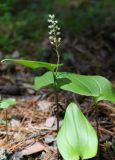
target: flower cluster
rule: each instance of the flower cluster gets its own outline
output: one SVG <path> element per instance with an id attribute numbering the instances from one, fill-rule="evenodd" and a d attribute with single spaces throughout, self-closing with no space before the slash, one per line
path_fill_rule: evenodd
<path id="1" fill-rule="evenodd" d="M 60 32 L 60 28 L 58 26 L 58 22 L 59 21 L 55 20 L 55 15 L 53 14 L 54 15 L 49 15 L 48 22 L 49 22 L 49 26 L 48 27 L 50 31 L 49 32 L 49 39 L 51 44 L 57 46 L 59 46 L 61 42 Z"/>

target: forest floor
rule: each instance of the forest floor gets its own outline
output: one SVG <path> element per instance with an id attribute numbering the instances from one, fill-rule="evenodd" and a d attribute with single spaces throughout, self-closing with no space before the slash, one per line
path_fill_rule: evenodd
<path id="1" fill-rule="evenodd" d="M 18 65 L 0 64 L 0 92 L 1 98 L 13 97 L 16 98 L 16 104 L 8 109 L 8 142 L 6 138 L 5 125 L 0 123 L 0 157 L 4 156 L 2 160 L 56 160 L 57 153 L 56 140 L 56 134 L 55 98 L 53 90 L 46 88 L 36 92 L 33 88 L 33 84 L 34 76 L 37 75 L 38 71 L 34 73 L 28 69 Z M 108 53 L 108 51 L 111 47 L 108 42 L 102 40 L 95 40 L 95 44 L 88 36 L 88 40 L 82 38 L 79 43 L 76 39 L 68 46 L 70 39 L 66 39 L 62 48 L 62 52 L 66 52 L 66 45 L 69 51 L 73 53 L 73 57 L 65 59 L 65 67 L 63 67 L 64 71 L 71 71 L 76 73 L 87 74 L 96 74 L 103 75 L 108 78 L 112 81 L 113 85 L 115 85 L 115 58 L 114 49 L 113 47 L 111 53 Z M 114 160 L 115 158 L 115 104 L 103 101 L 99 103 L 98 110 L 100 141 L 100 160 Z M 77 95 L 68 92 L 66 93 L 62 91 L 59 93 L 60 113 L 60 126 L 63 122 L 63 119 L 65 110 L 68 103 L 72 99 L 81 106 L 81 109 L 86 116 L 94 127 L 96 128 L 95 116 L 95 112 L 92 107 L 93 102 L 91 98 Z M 56 57 L 51 55 L 52 53 L 50 49 L 49 49 L 45 58 L 48 61 L 52 61 Z M 1 109 L 0 114 L 0 120 L 5 119 L 5 111 Z M 95 158 L 91 160 L 96 160 L 99 158 Z M 45 71 L 43 70 L 41 73 Z"/>

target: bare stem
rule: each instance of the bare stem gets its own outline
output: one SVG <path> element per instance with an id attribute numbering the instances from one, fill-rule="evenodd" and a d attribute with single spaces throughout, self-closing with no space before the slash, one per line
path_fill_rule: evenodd
<path id="1" fill-rule="evenodd" d="M 98 160 L 100 159 L 100 149 L 99 142 L 100 138 L 99 127 L 99 123 L 98 110 L 98 105 L 96 101 L 94 101 L 95 110 L 96 118 L 95 117 L 96 124 L 96 128 L 98 141 L 98 149 L 97 156 Z"/>
<path id="2" fill-rule="evenodd" d="M 55 50 L 57 55 L 57 64 L 58 66 L 60 62 L 59 63 L 60 59 L 60 55 L 58 50 L 58 46 L 56 42 Z M 58 71 L 58 67 L 57 65 L 56 71 L 56 76 Z"/>
<path id="3" fill-rule="evenodd" d="M 95 121 L 96 119 L 96 127 L 98 139 L 98 141 L 100 136 L 99 131 L 99 127 L 98 114 L 98 107 L 96 103 L 95 106 L 96 116 Z"/>
<path id="4" fill-rule="evenodd" d="M 54 72 L 53 71 L 54 83 L 54 89 L 55 99 L 56 107 L 56 111 L 57 125 L 57 133 L 59 130 L 59 101 L 57 87 L 56 76 Z"/>
<path id="5" fill-rule="evenodd" d="M 55 72 L 53 72 L 54 82 L 54 89 L 55 99 L 56 107 L 56 111 L 57 125 L 57 134 L 59 130 L 59 101 L 58 94 L 57 85 L 57 81 Z M 59 160 L 59 152 L 57 148 L 57 160 Z"/>

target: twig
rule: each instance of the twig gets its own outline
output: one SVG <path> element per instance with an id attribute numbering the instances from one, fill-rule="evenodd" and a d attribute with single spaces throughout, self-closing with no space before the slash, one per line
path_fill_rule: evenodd
<path id="1" fill-rule="evenodd" d="M 9 138 L 8 133 L 8 119 L 7 114 L 7 110 L 6 108 L 5 114 L 5 118 L 6 124 L 5 129 L 6 127 L 6 140 L 8 143 Z"/>

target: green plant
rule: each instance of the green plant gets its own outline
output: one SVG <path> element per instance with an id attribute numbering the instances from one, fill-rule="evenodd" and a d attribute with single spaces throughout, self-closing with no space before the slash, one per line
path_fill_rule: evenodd
<path id="1" fill-rule="evenodd" d="M 8 125 L 7 112 L 7 108 L 8 108 L 15 104 L 16 102 L 17 101 L 13 98 L 10 98 L 2 100 L 0 102 L 0 109 L 5 109 L 5 119 L 6 133 L 6 137 L 8 143 Z M 4 121 L 3 120 L 3 122 L 4 122 Z"/>
<path id="2" fill-rule="evenodd" d="M 86 159 L 90 158 L 96 155 L 97 151 L 96 149 L 97 147 L 98 141 L 97 136 L 95 131 L 91 125 L 80 110 L 78 106 L 74 103 L 70 103 L 66 110 L 64 121 L 63 125 L 58 134 L 57 138 L 57 142 L 59 150 L 65 160 L 78 160 L 79 158 Z M 93 148 L 92 146 L 93 144 Z"/>
<path id="3" fill-rule="evenodd" d="M 56 105 L 57 107 L 57 114 L 56 112 L 57 120 L 57 132 L 59 129 L 59 105 L 58 92 L 61 90 L 69 91 L 78 94 L 86 96 L 90 96 L 93 97 L 95 108 L 95 110 L 97 110 L 98 104 L 99 101 L 103 100 L 107 100 L 113 102 L 115 102 L 115 90 L 110 82 L 105 78 L 101 76 L 90 76 L 80 75 L 72 73 L 63 72 L 59 72 L 59 67 L 63 66 L 60 63 L 60 58 L 59 47 L 61 43 L 60 33 L 60 29 L 58 26 L 58 21 L 56 20 L 54 15 L 49 15 L 49 19 L 48 22 L 50 23 L 49 27 L 50 31 L 49 32 L 49 36 L 50 42 L 53 48 L 54 48 L 57 55 L 57 64 L 53 64 L 45 62 L 32 61 L 17 59 L 6 59 L 1 62 L 7 61 L 17 63 L 33 69 L 45 68 L 49 70 L 49 71 L 42 75 L 43 76 L 35 77 L 35 81 L 34 85 L 36 90 L 40 89 L 44 87 L 49 86 L 53 88 L 54 89 Z M 97 124 L 97 134 L 88 121 L 79 109 L 74 103 L 71 103 L 67 108 L 66 114 L 65 115 L 64 122 L 58 134 L 57 138 L 57 142 L 59 150 L 65 160 L 75 160 L 91 158 L 95 156 L 96 156 L 98 143 L 98 116 L 96 120 Z M 72 126 L 72 131 L 71 129 Z"/>

